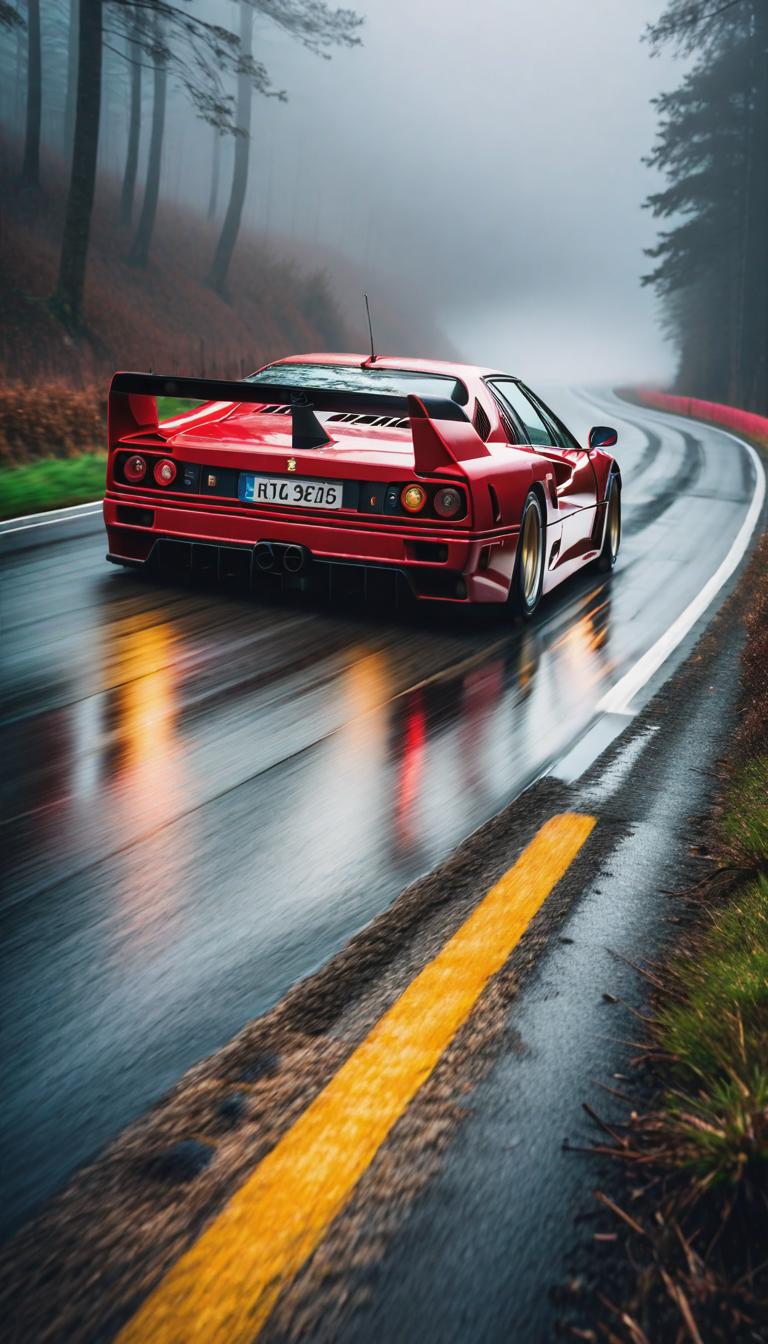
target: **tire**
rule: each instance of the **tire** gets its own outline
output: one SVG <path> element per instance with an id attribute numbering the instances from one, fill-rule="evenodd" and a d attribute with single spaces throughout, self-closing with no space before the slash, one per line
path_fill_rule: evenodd
<path id="1" fill-rule="evenodd" d="M 530 491 L 527 496 L 522 511 L 517 552 L 508 601 L 513 613 L 527 619 L 533 615 L 540 601 L 543 583 L 545 555 L 545 531 L 541 505 L 535 491 Z"/>
<path id="2" fill-rule="evenodd" d="M 597 571 L 604 573 L 610 572 L 614 568 L 619 550 L 621 537 L 621 492 L 617 476 L 613 474 L 610 478 L 606 498 L 606 512 L 604 534 L 602 546 L 599 556 L 594 563 Z"/>

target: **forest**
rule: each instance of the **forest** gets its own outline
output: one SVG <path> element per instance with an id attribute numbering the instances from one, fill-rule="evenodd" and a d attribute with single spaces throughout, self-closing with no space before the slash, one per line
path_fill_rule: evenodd
<path id="1" fill-rule="evenodd" d="M 673 0 L 647 34 L 653 51 L 670 46 L 689 59 L 686 74 L 678 87 L 657 97 L 658 137 L 647 162 L 665 175 L 665 186 L 650 196 L 646 204 L 660 224 L 658 242 L 648 251 L 653 265 L 644 279 L 660 296 L 666 329 L 679 355 L 676 391 L 765 413 L 768 409 L 768 0 L 699 0 Z"/>
<path id="2" fill-rule="evenodd" d="M 254 52 L 254 22 L 317 57 L 329 57 L 334 49 L 359 46 L 361 21 L 352 10 L 331 8 L 321 0 L 249 0 L 238 5 L 216 0 L 201 6 L 158 0 L 0 0 L 0 362 L 4 375 L 0 396 L 0 461 L 11 467 L 41 455 L 69 456 L 97 443 L 108 378 L 116 367 L 158 368 L 234 377 L 274 356 L 298 348 L 345 346 L 350 341 L 324 257 L 279 246 L 249 226 L 244 206 L 253 164 L 252 109 L 256 99 L 284 102 L 288 96 Z M 195 172 L 181 172 L 179 146 L 184 136 L 191 145 Z M 25 389 L 46 379 L 48 397 L 31 400 Z"/>
<path id="3" fill-rule="evenodd" d="M 517 310 L 523 282 L 533 275 L 541 291 L 526 294 L 526 320 L 546 310 L 550 285 L 568 289 L 584 268 L 576 251 L 590 236 L 582 214 L 561 215 L 568 238 L 552 249 L 561 270 L 529 262 L 540 240 L 529 230 L 504 254 L 504 226 L 511 205 L 488 197 L 482 210 L 454 192 L 455 216 L 424 197 L 417 220 L 404 185 L 393 207 L 377 207 L 376 155 L 366 150 L 360 185 L 348 177 L 348 197 L 326 184 L 321 153 L 296 140 L 265 143 L 265 111 L 301 97 L 301 78 L 284 54 L 301 53 L 311 62 L 358 60 L 373 18 L 314 0 L 0 0 L 0 360 L 8 382 L 61 377 L 82 387 L 101 386 L 117 364 L 226 375 L 292 348 L 347 346 L 363 338 L 355 318 L 376 250 L 401 277 L 398 288 L 383 277 L 376 307 L 380 336 L 392 348 L 450 353 L 442 332 L 443 312 L 470 309 L 478 285 L 509 303 L 510 348 L 529 359 Z M 676 369 L 675 390 L 763 412 L 768 405 L 768 0 L 671 0 L 646 30 L 646 56 L 681 57 L 682 79 L 653 98 L 658 133 L 645 158 L 647 222 L 659 232 L 644 261 L 636 242 L 624 243 L 627 284 L 655 292 Z M 578 349 L 563 353 L 567 320 L 548 337 L 547 360 L 578 375 Z M 602 340 L 599 306 L 601 275 L 592 267 L 592 311 L 579 301 L 591 339 Z M 420 157 L 409 141 L 403 158 L 394 128 L 384 149 L 401 178 Z M 399 94 L 381 81 L 376 136 L 380 151 L 385 109 Z M 636 219 L 645 192 L 639 163 L 627 180 Z M 544 172 L 567 153 L 565 127 L 543 155 Z M 477 218 L 493 242 L 480 247 L 469 239 Z M 282 224 L 270 227 L 275 160 L 282 171 L 273 206 Z M 473 156 L 484 143 L 474 103 L 465 112 L 475 119 Z M 318 218 L 324 217 L 331 248 L 317 245 Z M 634 309 L 616 308 L 616 322 L 632 327 Z M 452 182 L 446 170 L 430 175 L 430 188 Z M 353 105 L 349 113 L 366 131 L 366 108 Z M 600 219 L 606 235 L 614 230 L 609 209 Z M 440 144 L 438 121 L 429 125 L 432 145 Z M 255 229 L 254 193 L 265 223 Z M 490 350 L 490 358 L 502 363 L 507 350 Z M 308 200 L 301 183 L 310 172 L 312 185 Z M 439 61 L 429 77 L 439 89 Z M 635 382 L 647 376 L 638 360 Z"/>

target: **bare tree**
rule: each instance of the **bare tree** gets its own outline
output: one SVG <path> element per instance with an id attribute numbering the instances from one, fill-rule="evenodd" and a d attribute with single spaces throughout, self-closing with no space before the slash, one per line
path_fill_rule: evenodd
<path id="1" fill-rule="evenodd" d="M 241 0 L 240 9 L 240 28 L 241 62 L 237 80 L 236 136 L 235 143 L 233 177 L 228 206 L 208 280 L 209 284 L 220 293 L 224 293 L 229 265 L 239 229 L 247 183 L 250 146 L 251 92 L 250 64 L 252 60 L 252 42 L 253 10 L 251 5 Z"/>
<path id="2" fill-rule="evenodd" d="M 27 19 L 27 83 L 25 144 L 21 178 L 26 187 L 39 188 L 40 176 L 39 170 L 42 99 L 42 71 L 40 5 L 39 0 L 28 0 Z"/>
<path id="3" fill-rule="evenodd" d="M 75 114 L 77 91 L 78 47 L 78 16 L 79 0 L 69 0 L 69 18 L 67 52 L 67 82 L 63 132 L 64 138 L 65 152 L 69 152 L 71 148 L 74 134 Z"/>
<path id="4" fill-rule="evenodd" d="M 225 298 L 227 293 L 227 277 L 239 231 L 247 188 L 250 151 L 252 92 L 254 86 L 262 92 L 256 72 L 262 68 L 252 58 L 253 15 L 255 11 L 301 42 L 305 47 L 329 59 L 327 48 L 335 45 L 350 47 L 360 44 L 359 29 L 363 21 L 354 11 L 343 9 L 331 10 L 323 0 L 240 0 L 240 25 L 241 59 L 237 85 L 236 136 L 232 183 L 228 205 L 207 281 L 210 286 Z M 285 100 L 285 93 L 271 94 Z"/>
<path id="5" fill-rule="evenodd" d="M 222 132 L 214 125 L 213 134 L 210 190 L 207 215 L 209 219 L 214 219 L 217 211 L 220 174 Z"/>
<path id="6" fill-rule="evenodd" d="M 24 23 L 22 17 L 13 4 L 9 3 L 8 0 L 0 0 L 0 29 L 4 29 L 9 30 L 15 28 L 19 29 L 24 27 Z"/>
<path id="7" fill-rule="evenodd" d="M 54 311 L 69 328 L 76 330 L 82 325 L 84 287 L 96 174 L 101 106 L 101 82 L 103 7 L 102 0 L 79 0 L 78 80 L 73 155 L 57 285 L 51 302 Z"/>
<path id="8" fill-rule="evenodd" d="M 116 34 L 124 40 L 126 23 L 140 15 L 156 16 L 159 28 L 147 24 L 149 55 L 155 67 L 157 100 L 153 123 L 155 150 L 148 182 L 150 192 L 146 207 L 146 221 L 136 249 L 138 261 L 148 252 L 157 201 L 151 198 L 159 181 L 167 72 L 173 72 L 201 118 L 227 129 L 232 129 L 232 99 L 222 91 L 222 73 L 239 68 L 239 42 L 237 36 L 225 28 L 181 9 L 173 0 L 110 0 L 110 14 L 122 15 L 123 25 Z M 57 285 L 51 300 L 52 310 L 74 331 L 82 326 L 84 285 L 94 196 L 101 109 L 102 46 L 115 31 L 104 27 L 103 0 L 80 0 L 78 24 L 78 71 L 74 147 Z M 109 46 L 124 60 L 126 50 Z"/>
<path id="9" fill-rule="evenodd" d="M 159 195 L 161 167 L 167 96 L 167 71 L 169 55 L 168 49 L 163 40 L 160 17 L 155 13 L 151 54 L 154 68 L 153 81 L 153 112 L 146 180 L 142 207 L 136 231 L 128 258 L 132 265 L 147 266 Z"/>
<path id="10" fill-rule="evenodd" d="M 142 68 L 140 38 L 141 32 L 137 18 L 133 20 L 130 32 L 126 39 L 127 49 L 126 54 L 131 63 L 130 80 L 128 140 L 121 195 L 121 224 L 128 226 L 132 220 L 140 141 L 142 80 Z"/>

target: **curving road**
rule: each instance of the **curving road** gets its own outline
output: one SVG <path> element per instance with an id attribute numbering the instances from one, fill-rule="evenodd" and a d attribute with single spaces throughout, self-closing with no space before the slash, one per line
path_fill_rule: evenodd
<path id="1" fill-rule="evenodd" d="M 2 1005 L 7 1081 L 0 1144 L 9 1174 L 3 1228 L 10 1232 L 80 1164 L 176 1081 L 185 1068 L 218 1046 L 324 960 L 406 886 L 547 769 L 573 777 L 672 669 L 701 625 L 686 635 L 700 593 L 706 621 L 724 593 L 722 565 L 746 539 L 760 471 L 747 449 L 719 431 L 626 405 L 608 393 L 550 393 L 548 398 L 579 434 L 595 420 L 618 424 L 624 484 L 624 540 L 618 568 L 610 580 L 588 575 L 558 591 L 528 627 L 507 625 L 502 612 L 344 610 L 301 604 L 262 606 L 235 594 L 157 586 L 103 564 L 104 540 L 98 515 L 3 530 L 4 861 Z"/>

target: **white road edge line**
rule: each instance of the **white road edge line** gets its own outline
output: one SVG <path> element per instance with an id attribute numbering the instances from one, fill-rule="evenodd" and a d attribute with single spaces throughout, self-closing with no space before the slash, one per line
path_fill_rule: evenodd
<path id="1" fill-rule="evenodd" d="M 607 693 L 598 704 L 597 711 L 603 713 L 631 713 L 630 707 L 631 701 L 661 667 L 690 631 L 734 572 L 745 554 L 760 516 L 765 498 L 766 482 L 763 466 L 755 449 L 746 441 L 727 431 L 706 422 L 690 421 L 694 424 L 703 423 L 746 449 L 754 468 L 756 481 L 754 494 L 742 524 L 726 556 L 697 596 L 666 631 Z"/>
<path id="2" fill-rule="evenodd" d="M 22 515 L 6 521 L 10 521 L 22 523 L 32 523 L 38 520 L 45 520 L 64 515 L 73 514 L 80 511 L 102 505 L 103 501 L 100 497 L 92 501 L 85 501 L 78 504 L 40 512 L 29 515 Z"/>
<path id="3" fill-rule="evenodd" d="M 761 513 L 766 490 L 765 473 L 759 456 L 748 442 L 717 426 L 685 418 L 690 424 L 703 424 L 735 442 L 747 451 L 754 467 L 756 481 L 754 493 L 741 527 L 726 556 L 700 593 L 665 633 L 597 704 L 595 718 L 581 738 L 574 744 L 544 772 L 571 784 L 583 776 L 597 758 L 623 730 L 635 714 L 629 707 L 634 697 L 659 669 L 705 611 L 743 558 Z M 594 401 L 580 390 L 574 389 L 574 395 L 594 409 L 605 409 L 605 405 Z M 601 729 L 610 714 L 619 718 L 608 738 Z M 574 763 L 578 757 L 578 764 L 569 769 L 568 762 Z M 664 417 L 664 412 L 659 408 L 655 413 Z M 621 406 L 620 399 L 613 394 L 615 401 Z M 657 408 L 638 408 L 643 411 Z"/>
<path id="4" fill-rule="evenodd" d="M 0 538 L 17 532 L 60 523 L 65 523 L 96 515 L 101 512 L 102 500 L 96 500 L 83 505 L 78 505 L 44 514 L 29 515 L 0 522 Z M 5 527 L 5 522 L 22 525 L 9 526 Z M 24 519 L 35 519 L 29 523 Z"/>

